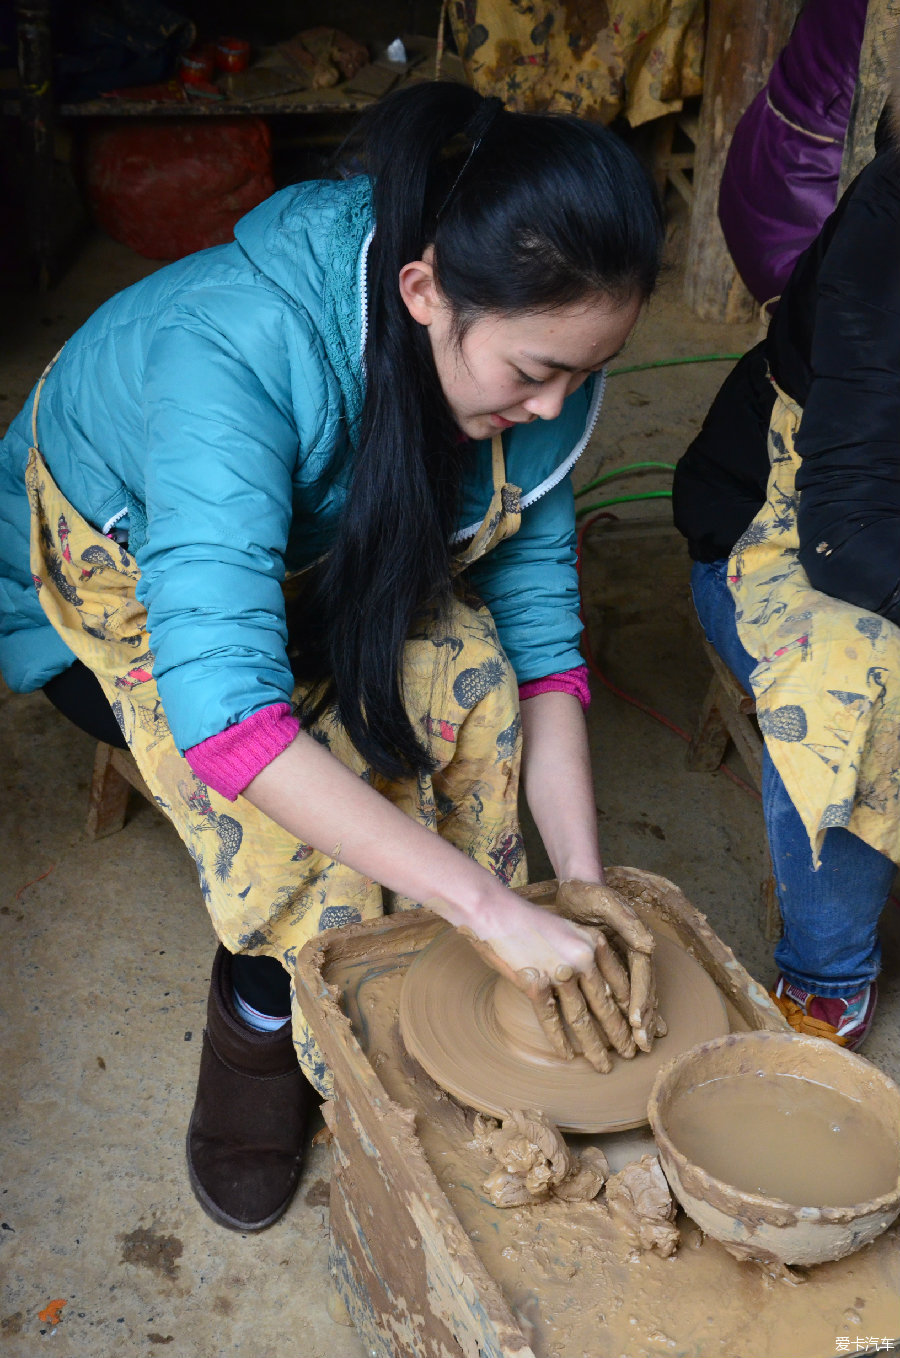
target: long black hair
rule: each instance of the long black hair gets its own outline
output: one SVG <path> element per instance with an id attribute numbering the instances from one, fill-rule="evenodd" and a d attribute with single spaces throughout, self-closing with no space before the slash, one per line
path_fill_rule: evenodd
<path id="1" fill-rule="evenodd" d="M 619 137 L 603 128 L 565 116 L 511 114 L 460 83 L 438 82 L 417 85 L 381 100 L 362 118 L 351 151 L 373 181 L 375 232 L 368 257 L 369 323 L 365 354 L 366 394 L 350 489 L 333 547 L 303 599 L 303 654 L 295 670 L 305 678 L 324 678 L 308 721 L 333 701 L 355 747 L 376 771 L 390 778 L 434 767 L 409 720 L 402 694 L 402 652 L 417 614 L 448 599 L 450 588 L 450 555 L 462 474 L 472 447 L 461 440 L 438 379 L 426 330 L 412 319 L 399 292 L 399 270 L 433 244 L 435 278 L 451 309 L 457 340 L 480 314 L 512 315 L 560 307 L 600 292 L 618 300 L 651 294 L 658 271 L 662 237 L 660 208 L 649 177 Z"/>

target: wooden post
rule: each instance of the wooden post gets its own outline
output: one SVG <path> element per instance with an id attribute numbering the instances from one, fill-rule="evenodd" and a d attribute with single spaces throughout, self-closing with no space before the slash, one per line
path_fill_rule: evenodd
<path id="1" fill-rule="evenodd" d="M 685 297 L 690 307 L 705 320 L 736 322 L 750 321 L 757 311 L 756 305 L 734 268 L 718 221 L 717 210 L 719 187 L 732 134 L 740 117 L 764 84 L 773 62 L 787 40 L 800 7 L 800 0 L 710 0 L 703 78 L 704 86 L 694 164 L 694 197 L 686 258 Z"/>
<path id="2" fill-rule="evenodd" d="M 900 20 L 900 0 L 869 0 L 857 81 L 844 147 L 838 191 L 839 196 L 873 156 L 875 128 L 882 111 L 892 78 L 896 79 L 900 72 L 891 72 L 891 62 L 900 64 L 900 54 L 897 50 L 898 24 Z"/>
<path id="3" fill-rule="evenodd" d="M 90 793 L 90 803 L 86 831 L 89 838 L 96 839 L 116 833 L 124 827 L 130 791 L 136 790 L 152 805 L 156 805 L 155 798 L 142 777 L 130 752 L 98 741 Z"/>
<path id="4" fill-rule="evenodd" d="M 113 747 L 102 742 L 98 742 L 90 791 L 90 800 L 86 831 L 89 838 L 93 840 L 116 833 L 122 829 L 125 823 L 128 802 L 132 786 L 115 766 L 112 758 L 114 751 Z"/>

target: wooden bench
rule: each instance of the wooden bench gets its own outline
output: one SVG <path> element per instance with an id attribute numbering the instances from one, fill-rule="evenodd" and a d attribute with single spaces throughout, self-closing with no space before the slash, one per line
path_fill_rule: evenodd
<path id="1" fill-rule="evenodd" d="M 687 765 L 690 770 L 712 772 L 720 767 L 731 743 L 736 747 L 758 791 L 762 788 L 762 762 L 764 743 L 755 720 L 756 707 L 754 698 L 744 690 L 702 632 L 699 641 L 712 670 L 712 676 L 687 754 Z M 782 935 L 782 922 L 775 887 L 774 877 L 770 871 L 761 888 L 762 931 L 769 942 L 776 942 Z"/>
<path id="2" fill-rule="evenodd" d="M 694 771 L 712 772 L 720 767 L 730 743 L 735 745 L 757 789 L 761 792 L 763 740 L 754 719 L 756 708 L 754 698 L 744 690 L 705 636 L 701 636 L 701 645 L 713 672 L 696 729 L 690 744 L 687 757 L 688 768 Z"/>

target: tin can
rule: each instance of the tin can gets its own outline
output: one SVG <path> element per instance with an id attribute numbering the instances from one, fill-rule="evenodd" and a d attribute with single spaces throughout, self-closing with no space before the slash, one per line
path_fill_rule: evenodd
<path id="1" fill-rule="evenodd" d="M 242 39 L 231 37 L 223 37 L 217 41 L 215 49 L 215 64 L 218 69 L 224 72 L 233 74 L 245 70 L 249 64 L 250 58 L 250 43 Z"/>
<path id="2" fill-rule="evenodd" d="M 179 81 L 184 85 L 208 83 L 212 78 L 214 69 L 213 53 L 207 49 L 194 49 L 181 55 L 178 60 L 177 73 Z"/>

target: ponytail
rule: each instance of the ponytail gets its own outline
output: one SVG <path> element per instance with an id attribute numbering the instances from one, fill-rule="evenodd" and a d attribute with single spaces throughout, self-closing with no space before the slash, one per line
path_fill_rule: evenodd
<path id="1" fill-rule="evenodd" d="M 463 470 L 472 446 L 461 439 L 438 380 L 427 331 L 412 319 L 399 292 L 399 271 L 433 243 L 435 275 L 452 310 L 458 336 L 481 313 L 508 314 L 563 306 L 593 292 L 649 295 L 658 269 L 662 225 L 652 186 L 629 151 L 613 134 L 566 117 L 509 114 L 465 85 L 431 82 L 388 96 L 364 115 L 352 140 L 373 183 L 375 230 L 368 261 L 370 296 L 366 351 L 366 394 L 350 489 L 335 543 L 304 603 L 304 634 L 320 640 L 303 652 L 302 676 L 326 679 L 307 722 L 333 701 L 350 738 L 367 762 L 389 779 L 435 767 L 408 719 L 402 693 L 402 653 L 415 618 L 424 608 L 446 606 L 450 592 L 450 538 L 455 528 Z"/>

